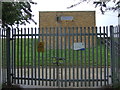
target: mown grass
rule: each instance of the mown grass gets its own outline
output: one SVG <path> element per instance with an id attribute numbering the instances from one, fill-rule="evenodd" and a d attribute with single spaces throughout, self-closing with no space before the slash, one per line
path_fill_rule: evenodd
<path id="1" fill-rule="evenodd" d="M 107 64 L 109 67 L 110 65 L 110 51 L 106 49 L 106 48 L 102 43 L 100 46 L 100 41 L 98 40 L 96 45 L 95 46 L 90 48 L 86 48 L 85 50 L 76 51 L 72 49 L 50 49 L 50 47 L 46 48 L 44 48 L 44 52 L 38 52 L 37 49 L 38 40 L 32 39 L 20 39 L 16 39 L 15 43 L 11 42 L 11 45 L 15 46 L 15 51 L 11 46 L 11 53 L 15 53 L 15 56 L 11 55 L 11 59 L 16 63 L 16 66 L 47 66 L 53 66 L 57 64 L 53 64 L 57 61 L 55 58 L 52 57 L 57 57 L 61 58 L 61 57 L 65 59 L 66 60 L 59 60 L 59 63 L 63 63 L 58 65 L 65 66 L 105 66 Z"/>

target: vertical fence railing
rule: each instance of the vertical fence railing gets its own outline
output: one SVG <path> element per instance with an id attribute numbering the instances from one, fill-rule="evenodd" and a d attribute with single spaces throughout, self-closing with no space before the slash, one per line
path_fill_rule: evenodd
<path id="1" fill-rule="evenodd" d="M 7 62 L 7 85 L 11 85 L 11 74 L 10 76 L 11 72 L 10 61 L 10 28 L 7 28 L 6 33 L 6 56 L 7 60 L 6 58 Z"/>
<path id="2" fill-rule="evenodd" d="M 10 54 L 10 53 L 9 49 L 6 55 L 12 55 L 11 62 L 12 62 L 12 67 L 8 66 L 10 70 L 8 70 L 8 77 L 12 77 L 12 81 L 14 84 L 35 85 L 47 86 L 62 87 L 71 87 L 69 86 L 78 87 L 87 87 L 102 86 L 106 85 L 111 84 L 109 75 L 111 74 L 110 67 L 110 63 L 114 61 L 110 60 L 110 50 L 108 42 L 109 40 L 109 32 L 110 32 L 108 28 L 103 27 L 97 28 L 99 27 L 64 27 L 58 28 L 60 27 L 52 27 L 50 28 L 31 28 L 17 29 L 13 29 L 14 33 L 12 31 L 12 39 L 15 39 L 11 42 L 13 43 L 8 42 L 10 36 L 8 35 L 7 36 L 7 41 L 5 42 L 7 46 L 5 49 L 11 48 L 10 47 L 11 44 L 12 48 L 12 54 Z M 83 50 L 79 49 L 78 50 L 74 50 L 74 44 L 81 44 L 85 45 Z M 41 43 L 39 42 L 44 43 L 44 51 L 42 52 L 38 52 L 38 43 Z M 114 71 L 113 66 L 111 68 L 113 72 Z M 9 62 L 9 60 L 7 60 L 7 65 Z M 7 83 L 11 82 L 9 79 Z M 3 38 L 3 43 L 5 39 Z M 6 34 L 9 34 L 8 31 Z M 11 70 L 12 68 L 12 72 L 10 72 Z"/>
<path id="3" fill-rule="evenodd" d="M 86 55 L 87 57 L 86 52 L 84 52 L 84 60 L 83 58 L 85 65 L 84 63 L 85 68 L 84 66 L 85 71 L 84 69 L 85 73 L 84 71 L 85 77 L 84 75 L 85 83 L 85 88 L 87 85 L 87 81 L 86 83 L 87 75 L 87 67 L 86 63 L 87 65 L 87 60 L 85 59 L 87 59 Z M 85 34 L 84 37 L 84 42 L 86 42 L 86 36 Z M 84 27 L 84 33 L 86 33 L 86 27 Z M 85 44 L 85 49 L 86 47 L 86 43 Z"/>
<path id="4" fill-rule="evenodd" d="M 5 83 L 7 82 L 7 66 L 6 62 L 7 64 L 6 55 L 6 30 L 4 29 L 2 29 L 2 72 L 3 80 L 2 78 L 4 84 Z"/>

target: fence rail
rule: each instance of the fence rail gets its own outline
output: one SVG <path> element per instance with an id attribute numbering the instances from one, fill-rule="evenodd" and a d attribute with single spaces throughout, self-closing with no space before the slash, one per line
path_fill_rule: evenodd
<path id="1" fill-rule="evenodd" d="M 117 49 L 119 45 L 114 43 L 114 41 L 114 40 L 119 33 L 117 32 L 112 32 L 113 27 L 107 28 L 109 27 L 83 27 L 85 28 L 79 27 L 73 27 L 63 28 L 55 27 L 51 28 L 24 28 L 18 29 L 20 28 L 11 29 L 9 33 L 7 33 L 4 29 L 0 29 L 2 33 L 2 55 L 2 59 L 5 63 L 4 65 L 7 65 L 7 73 L 8 77 L 7 81 L 9 85 L 9 83 L 28 85 L 38 85 L 42 86 L 61 87 L 87 87 L 106 86 L 114 83 L 113 80 L 115 80 L 114 77 L 116 77 L 115 74 L 119 68 L 117 64 L 117 66 L 114 66 L 118 63 L 118 59 L 117 58 L 114 62 L 113 59 L 117 57 L 112 56 L 116 50 L 115 48 L 114 50 L 115 45 L 116 45 Z M 119 74 L 117 74 L 117 77 L 119 77 Z M 7 62 L 4 61 L 5 58 Z"/>

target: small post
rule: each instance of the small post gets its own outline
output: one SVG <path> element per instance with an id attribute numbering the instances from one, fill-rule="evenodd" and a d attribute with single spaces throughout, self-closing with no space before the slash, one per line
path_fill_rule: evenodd
<path id="1" fill-rule="evenodd" d="M 10 28 L 7 28 L 6 31 L 6 52 L 7 66 L 7 85 L 10 86 L 11 84 L 11 80 L 10 69 L 11 71 L 10 66 Z"/>

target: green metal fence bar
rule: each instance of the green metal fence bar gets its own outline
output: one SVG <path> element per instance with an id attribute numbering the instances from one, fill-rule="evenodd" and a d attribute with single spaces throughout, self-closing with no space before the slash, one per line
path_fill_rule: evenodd
<path id="1" fill-rule="evenodd" d="M 38 52 L 38 76 L 39 78 L 38 85 L 40 85 L 40 52 Z M 38 34 L 39 34 L 38 39 L 38 43 L 39 45 L 40 39 L 40 28 L 38 28 Z M 37 45 L 37 50 L 38 48 L 38 47 Z"/>
<path id="2" fill-rule="evenodd" d="M 102 38 L 101 40 L 102 36 L 103 35 L 100 35 L 100 79 L 101 79 L 100 84 L 102 87 Z M 101 26 L 99 29 L 100 33 L 101 34 L 101 28 L 102 30 Z"/>
<path id="3" fill-rule="evenodd" d="M 113 52 L 114 51 L 113 46 L 113 30 L 114 30 L 113 26 L 110 26 L 110 33 L 111 39 L 111 43 L 110 48 L 111 46 L 111 52 L 110 50 L 111 56 L 110 54 L 111 58 L 111 75 L 112 77 L 111 76 L 112 84 L 114 84 L 114 62 L 112 60 L 114 59 Z"/>
<path id="4" fill-rule="evenodd" d="M 30 66 L 29 62 L 30 62 L 29 56 L 30 52 L 29 47 L 29 40 L 30 42 L 29 37 L 28 35 L 27 47 L 27 53 L 28 51 L 27 56 L 27 63 L 29 64 L 27 64 L 28 76 L 27 74 L 28 80 L 28 86 L 30 82 L 29 80 L 29 76 L 30 68 L 29 66 Z M 27 30 L 29 35 L 29 28 Z"/>
<path id="5" fill-rule="evenodd" d="M 51 57 L 52 49 L 51 51 L 52 47 L 51 42 L 52 41 L 52 37 L 49 36 L 49 54 L 50 62 L 49 66 L 50 64 L 49 69 L 49 74 L 50 74 L 49 78 L 52 78 L 52 71 L 51 73 L 52 65 L 52 57 L 51 59 L 52 55 Z M 52 33 L 52 27 L 50 27 L 50 29 L 49 33 Z M 52 81 L 50 79 L 49 85 L 52 86 L 51 83 L 52 85 Z"/>
<path id="6" fill-rule="evenodd" d="M 117 58 L 118 61 L 118 72 L 119 70 L 118 75 L 118 84 L 120 84 L 120 24 L 118 27 L 118 32 L 117 30 L 118 35 L 117 33 L 118 41 L 117 39 L 118 47 L 118 55 L 117 53 L 118 59 Z"/>
<path id="7" fill-rule="evenodd" d="M 103 33 L 99 34 L 101 33 L 85 33 L 87 34 L 81 33 L 70 33 L 69 35 L 72 36 L 76 36 L 77 35 L 82 36 L 87 35 L 85 36 L 92 35 L 97 35 L 95 34 L 100 35 L 105 35 Z M 54 34 L 47 33 L 49 34 L 47 34 L 43 33 L 45 34 L 40 34 L 40 36 L 56 36 L 56 34 L 52 33 Z M 19 34 L 19 35 L 17 34 L 13 34 L 13 36 L 21 36 L 21 35 L 24 36 L 32 36 L 32 34 Z M 69 33 L 62 33 L 64 34 L 59 34 L 59 36 L 68 36 L 68 34 Z M 33 34 L 33 36 L 39 36 L 39 34 Z M 74 28 L 76 28 L 75 26 Z"/>
<path id="8" fill-rule="evenodd" d="M 48 85 L 47 82 L 47 73 L 48 75 L 47 70 L 47 65 L 48 67 L 47 63 L 48 65 L 47 61 L 48 63 L 47 56 L 48 52 L 47 52 L 48 40 L 48 36 L 46 36 L 46 41 L 45 39 L 46 43 L 45 47 L 46 46 L 45 48 L 46 54 L 46 56 L 45 54 L 46 58 L 46 71 L 45 69 L 46 73 L 46 87 Z M 46 30 L 46 35 L 48 32 L 48 28 L 46 28 L 45 32 Z"/>
<path id="9" fill-rule="evenodd" d="M 13 28 L 11 33 L 12 33 L 11 41 L 12 39 L 11 49 L 12 47 L 11 53 L 12 57 L 11 55 L 11 66 L 12 72 L 11 70 L 12 74 L 11 72 L 12 79 L 11 81 L 13 84 L 14 81 L 13 80 L 14 68 L 14 41 L 13 34 L 14 30 L 13 32 L 14 29 Z M 0 33 L 1 35 L 1 31 Z M 0 30 L 1 30 L 1 29 L 0 28 Z"/>
<path id="10" fill-rule="evenodd" d="M 117 35 L 115 35 L 116 31 L 116 27 L 112 27 L 115 28 L 113 30 L 113 34 L 112 32 L 113 36 L 112 38 L 113 40 L 113 47 L 112 45 L 113 50 L 113 54 L 114 62 L 112 60 L 113 64 L 113 70 L 114 68 L 113 72 L 113 76 L 114 80 L 113 79 L 114 83 L 113 82 L 114 85 L 114 87 L 117 82 L 117 75 L 116 71 L 118 71 L 117 68 L 118 67 L 116 63 L 117 63 L 117 56 L 116 58 L 117 54 L 117 44 L 115 39 Z"/>
<path id="11" fill-rule="evenodd" d="M 88 81 L 90 87 L 90 35 L 88 35 L 88 72 L 89 73 L 88 75 L 89 83 Z M 90 27 L 88 27 L 88 34 L 90 33 Z"/>
<path id="12" fill-rule="evenodd" d="M 10 70 L 11 72 L 10 61 L 10 28 L 7 28 L 6 31 L 6 52 L 7 66 L 7 85 L 11 85 L 11 75 L 9 74 L 11 74 Z"/>
<path id="13" fill-rule="evenodd" d="M 85 88 L 87 85 L 87 81 L 86 83 L 87 75 L 86 77 L 87 74 L 86 68 L 87 69 L 86 63 L 87 65 L 86 56 L 86 50 L 84 52 L 84 72 L 85 76 L 84 74 L 85 84 Z M 84 38 L 85 48 L 86 49 L 86 36 L 84 34 Z M 86 32 L 86 27 L 83 28 L 84 32 L 85 34 Z"/>
<path id="14" fill-rule="evenodd" d="M 117 71 L 119 71 L 117 75 L 118 82 L 120 85 L 120 60 L 119 62 L 120 58 L 120 41 L 119 43 L 120 39 L 120 26 L 117 27 L 117 31 L 118 35 L 117 33 L 118 40 L 116 41 L 117 43 L 117 57 L 118 55 L 117 60 L 117 64 L 116 62 L 117 66 Z"/>
<path id="15" fill-rule="evenodd" d="M 83 63 L 82 64 L 83 60 L 82 57 L 83 59 L 83 52 L 82 54 L 83 51 L 81 49 L 80 54 L 80 70 L 81 74 L 80 75 L 80 79 L 83 79 L 83 73 L 82 75 L 83 71 L 83 65 L 82 67 Z M 83 29 L 84 30 L 81 26 L 80 28 L 80 33 L 83 33 Z M 84 38 L 80 36 L 80 42 L 83 43 L 82 38 Z M 83 86 L 83 82 L 81 80 L 81 88 Z M 77 31 L 77 33 L 78 33 L 78 32 Z"/>
<path id="16" fill-rule="evenodd" d="M 57 82 L 56 86 L 60 87 L 59 86 L 59 61 L 58 56 L 59 58 L 59 51 L 58 53 L 59 47 L 59 46 L 58 42 L 59 44 L 58 39 L 59 41 L 58 36 L 58 32 L 59 28 L 57 26 L 56 31 L 56 35 L 57 33 L 56 38 L 56 57 L 57 67 L 56 71 L 57 69 L 56 74 L 57 72 Z"/>
<path id="17" fill-rule="evenodd" d="M 24 76 L 26 79 L 26 36 L 24 36 Z M 24 32 L 26 35 L 26 28 L 24 28 Z M 26 84 L 26 80 L 24 80 L 24 84 Z"/>
<path id="18" fill-rule="evenodd" d="M 70 54 L 70 35 L 71 29 L 72 28 L 68 27 L 68 57 L 69 61 L 68 59 L 69 63 L 68 61 L 69 74 L 69 81 L 71 77 L 71 67 L 70 62 L 71 64 L 70 59 L 71 61 Z M 69 86 L 71 86 L 70 80 L 69 82 Z"/>
<path id="19" fill-rule="evenodd" d="M 20 47 L 21 45 L 20 50 L 21 51 L 20 55 L 21 53 L 20 58 L 21 70 L 21 75 L 19 76 L 24 77 L 22 76 L 23 74 L 22 66 L 23 68 L 22 60 L 23 62 L 22 56 L 23 58 L 22 53 L 22 40 L 23 42 L 22 37 L 21 35 L 21 44 Z M 23 30 L 21 27 L 21 33 L 22 35 Z M 21 78 L 21 83 L 22 85 L 23 81 Z"/>
<path id="20" fill-rule="evenodd" d="M 43 52 L 41 57 L 42 67 L 41 65 L 42 73 L 42 87 L 44 84 L 44 80 L 43 82 L 44 74 L 44 54 Z M 41 34 L 44 34 L 44 28 L 41 28 Z M 42 35 L 41 40 L 41 42 L 44 42 L 44 37 Z"/>
<path id="21" fill-rule="evenodd" d="M 55 86 L 55 81 L 56 83 L 55 79 L 56 77 L 55 74 L 56 76 L 56 71 L 54 70 L 56 70 L 55 67 L 56 69 L 56 65 L 54 66 L 53 67 L 53 78 L 54 82 L 53 80 L 53 86 Z M 55 44 L 56 44 L 55 40 L 55 36 L 53 36 L 53 43 L 54 41 L 53 45 L 53 49 L 55 49 Z M 55 34 L 55 28 L 53 26 L 52 33 Z M 53 50 L 53 56 L 55 56 L 55 50 Z M 53 57 L 52 59 L 54 59 Z"/>
<path id="22" fill-rule="evenodd" d="M 64 54 L 63 49 L 63 43 L 65 42 L 62 42 L 63 40 L 62 36 L 60 36 L 60 45 L 61 51 L 60 55 L 61 53 L 60 57 L 63 57 L 64 58 L 63 52 Z M 62 64 L 61 66 L 61 80 L 63 80 L 63 74 L 64 76 L 63 70 L 64 68 Z M 60 30 L 60 34 L 62 34 L 63 28 L 61 26 Z M 61 87 L 63 87 L 63 82 L 61 82 Z M 63 63 L 64 65 L 64 60 Z"/>
<path id="23" fill-rule="evenodd" d="M 116 46 L 116 52 L 117 50 L 116 54 L 117 58 L 116 56 L 116 66 L 117 70 L 116 68 L 117 78 L 116 80 L 120 85 L 119 76 L 120 72 L 119 68 L 119 57 L 120 53 L 119 55 L 119 49 L 120 45 L 119 44 L 120 42 L 117 41 L 119 41 L 118 37 L 119 39 L 119 34 L 115 35 L 117 36 L 117 40 L 115 41 L 117 45 Z M 119 33 L 120 33 L 118 30 L 119 30 L 119 27 L 115 28 L 117 29 L 116 32 Z M 118 70 L 119 72 L 117 73 Z M 114 38 L 115 38 L 115 37 L 114 36 Z"/>
<path id="24" fill-rule="evenodd" d="M 98 80 L 98 39 L 99 41 L 97 34 L 96 35 L 96 79 Z M 98 32 L 98 28 L 96 26 L 95 31 L 96 29 L 96 34 Z M 96 86 L 98 86 L 98 81 L 96 82 Z"/>
<path id="25" fill-rule="evenodd" d="M 104 50 L 104 79 L 106 79 L 106 41 L 105 43 L 106 38 L 104 34 L 103 36 L 103 40 L 104 38 L 103 44 L 104 42 L 104 48 L 103 46 Z M 104 28 L 103 26 L 103 32 L 105 35 L 106 31 L 105 33 L 106 29 L 105 26 Z M 106 87 L 106 80 L 104 80 L 104 84 Z"/>
<path id="26" fill-rule="evenodd" d="M 5 65 L 6 67 L 5 63 L 6 59 L 6 51 L 5 53 L 6 49 L 5 43 L 6 45 L 5 37 L 6 39 L 5 31 L 6 30 L 2 29 L 2 67 L 3 69 L 4 68 L 3 70 L 2 68 L 2 76 L 4 75 L 4 77 L 2 79 L 3 83 L 7 82 L 5 80 L 6 77 L 7 79 L 7 75 L 5 76 L 6 71 L 5 70 Z"/>
<path id="27" fill-rule="evenodd" d="M 7 32 L 6 32 L 6 29 L 4 29 L 4 44 L 3 45 L 4 45 L 4 56 L 3 57 L 5 58 L 3 60 L 4 69 L 3 72 L 5 72 L 3 75 L 6 75 L 6 77 L 4 78 L 4 82 L 7 82 L 8 81 L 8 83 L 10 82 L 8 80 L 5 80 L 8 79 L 8 77 L 9 75 L 6 75 L 7 73 L 9 73 L 9 72 L 7 72 L 8 69 L 7 69 L 9 67 L 7 65 L 9 63 L 7 62 L 7 48 L 6 48 L 7 46 L 6 45 L 7 45 Z M 5 70 L 6 68 L 7 70 Z"/>
<path id="28" fill-rule="evenodd" d="M 33 35 L 33 28 L 31 28 L 31 35 L 32 33 L 31 40 L 31 68 L 32 66 L 31 71 L 31 76 L 32 80 L 31 81 L 31 85 L 33 85 L 33 77 L 34 65 L 34 60 L 33 62 L 34 58 L 33 54 L 34 52 L 34 48 L 33 50 L 34 46 L 33 48 L 34 44 Z"/>
<path id="29" fill-rule="evenodd" d="M 117 83 L 119 82 L 119 78 L 118 77 L 120 76 L 118 75 L 119 73 L 116 72 L 119 71 L 118 66 L 119 64 L 118 64 L 118 61 L 119 59 L 118 59 L 118 55 L 120 55 L 118 54 L 119 53 L 119 50 L 118 47 L 119 45 L 118 45 L 118 34 L 114 35 L 114 40 L 116 45 L 115 45 L 115 50 L 116 52 L 114 53 L 115 54 L 115 56 L 117 56 L 117 57 L 115 57 L 116 60 L 115 60 L 116 62 L 115 61 L 116 71 L 115 74 L 116 74 L 116 81 Z M 116 29 L 114 33 L 116 33 L 117 32 L 118 33 L 118 27 L 115 27 Z M 115 38 L 117 37 L 117 40 L 115 40 Z M 116 74 L 117 73 L 117 74 Z"/>
<path id="30" fill-rule="evenodd" d="M 66 56 L 66 45 L 67 47 L 66 43 L 67 39 L 66 41 L 66 36 L 64 36 L 64 51 L 65 53 L 64 54 L 66 59 L 67 54 Z M 65 81 L 67 78 L 67 60 L 65 60 Z M 64 28 L 64 32 L 66 35 L 67 28 Z M 67 87 L 67 82 L 65 82 L 65 87 Z"/>
<path id="31" fill-rule="evenodd" d="M 73 83 L 73 79 L 70 80 L 68 79 L 64 80 L 58 80 L 64 82 L 68 82 L 69 81 Z M 85 79 L 81 80 L 82 79 L 77 80 L 79 79 L 74 79 L 74 82 L 78 82 L 79 80 L 79 82 L 83 81 L 84 83 Z M 33 80 L 37 80 L 38 82 L 39 78 L 33 78 Z M 49 81 L 54 81 L 54 79 L 46 79 Z M 88 81 L 92 81 L 92 79 L 88 80 L 90 79 L 86 79 L 87 83 Z M 19 79 L 23 79 L 26 80 L 29 78 L 20 78 Z M 94 81 L 102 81 L 99 79 L 97 80 L 96 78 Z M 14 79 L 18 79 L 18 78 L 18 77 L 14 77 Z M 47 80 L 45 79 L 39 79 L 45 81 Z M 32 78 L 30 78 L 28 79 L 32 80 Z M 104 79 L 101 80 L 104 81 Z M 57 80 L 56 78 L 55 81 Z M 106 78 L 106 80 L 107 80 L 107 79 Z M 65 88 L 65 87 L 64 86 L 64 88 Z"/>
<path id="32" fill-rule="evenodd" d="M 76 65 L 78 66 L 75 66 L 77 74 L 76 72 L 76 78 L 80 78 L 79 77 L 78 65 L 79 61 L 78 63 L 78 55 L 79 51 L 76 51 L 76 55 L 75 60 L 76 58 Z M 76 35 L 76 38 L 75 36 L 76 39 L 77 44 L 78 42 L 78 35 Z M 78 27 L 75 28 L 76 33 L 78 33 Z M 77 88 L 79 86 L 79 82 L 77 81 L 76 85 L 77 83 Z"/>
<path id="33" fill-rule="evenodd" d="M 115 33 L 118 32 L 118 27 L 114 27 L 114 54 L 115 56 L 118 56 L 118 43 L 117 40 L 115 40 L 117 36 L 118 37 L 117 33 L 115 36 Z M 115 57 L 115 62 L 114 63 L 115 63 L 115 67 L 114 67 L 115 68 L 114 70 L 115 70 L 114 74 L 116 74 L 115 77 L 117 78 L 115 79 L 116 80 L 116 84 L 118 82 L 118 74 L 117 71 L 120 71 L 118 70 L 118 57 Z M 116 73 L 117 73 L 117 74 Z"/>
<path id="34" fill-rule="evenodd" d="M 17 62 L 17 73 L 18 79 L 19 77 L 19 61 L 20 63 L 19 58 L 19 36 L 17 38 L 17 60 L 16 58 Z M 19 35 L 19 29 L 17 27 L 17 31 L 18 35 Z M 18 85 L 19 83 L 19 79 L 17 81 Z"/>
<path id="35" fill-rule="evenodd" d="M 108 61 L 109 63 L 108 57 L 109 59 L 108 54 L 108 48 L 109 50 L 108 42 L 109 42 L 108 38 L 109 40 L 108 35 L 108 27 L 106 27 L 106 32 L 107 36 L 106 37 L 106 43 L 107 41 L 106 46 L 106 78 L 108 79 L 107 82 L 107 86 L 109 83 L 109 73 L 110 75 L 109 70 L 109 66 Z"/>
<path id="36" fill-rule="evenodd" d="M 93 35 L 92 36 L 92 74 L 93 72 L 92 76 L 93 82 L 92 80 L 92 85 L 94 88 L 94 39 L 95 39 Z M 92 31 L 93 34 L 95 30 L 94 31 L 94 27 L 91 27 Z"/>
<path id="37" fill-rule="evenodd" d="M 75 77 L 74 72 L 75 74 L 74 65 L 74 55 L 75 51 L 74 50 L 73 51 L 74 47 L 72 47 L 72 65 L 73 77 L 73 88 L 75 86 L 75 82 L 74 81 Z M 72 36 L 72 42 L 74 45 L 74 36 Z M 72 27 L 72 33 L 74 33 L 74 27 Z"/>
<path id="38" fill-rule="evenodd" d="M 14 38 L 14 76 L 16 76 L 16 35 Z M 16 34 L 16 29 L 14 29 L 14 34 Z M 16 80 L 14 80 L 15 85 L 16 84 Z"/>
<path id="39" fill-rule="evenodd" d="M 35 39 L 38 37 L 35 36 L 34 47 L 35 47 L 34 50 L 35 55 L 34 56 L 34 61 L 35 71 L 34 69 L 35 73 L 34 71 L 35 75 L 35 85 L 37 85 L 37 80 L 36 82 L 37 74 L 37 67 L 36 63 L 37 59 L 36 57 L 37 53 L 36 52 L 36 46 L 37 48 L 36 43 L 37 40 Z M 37 33 L 37 28 L 35 28 L 35 34 Z"/>
<path id="40" fill-rule="evenodd" d="M 119 55 L 118 51 L 119 53 L 118 49 L 118 45 L 117 43 L 117 47 L 116 50 L 117 48 L 116 56 L 117 54 L 116 61 L 117 66 L 116 64 L 117 70 L 116 68 L 117 78 L 116 80 L 119 84 L 120 86 L 119 75 L 120 71 L 119 68 L 119 56 L 117 55 Z M 117 73 L 118 70 L 119 72 Z"/>

